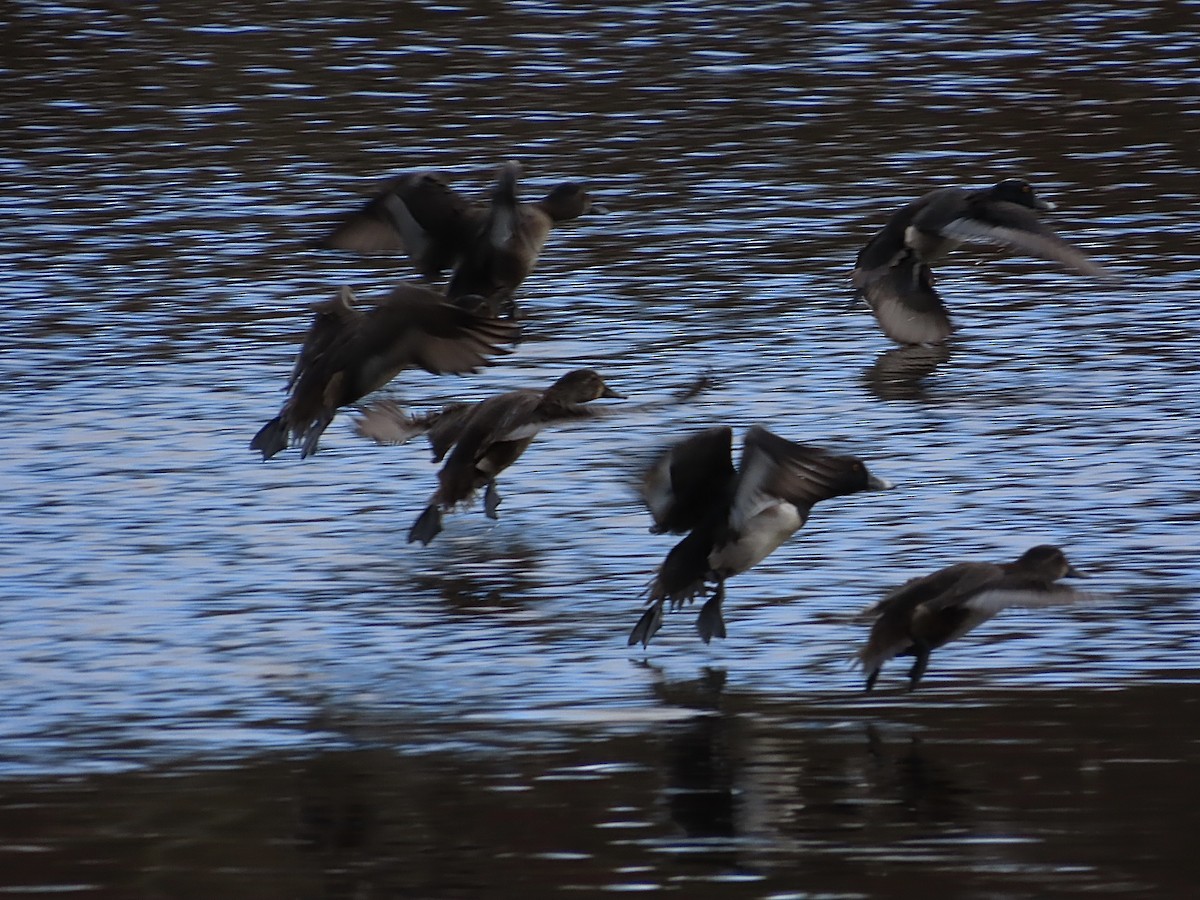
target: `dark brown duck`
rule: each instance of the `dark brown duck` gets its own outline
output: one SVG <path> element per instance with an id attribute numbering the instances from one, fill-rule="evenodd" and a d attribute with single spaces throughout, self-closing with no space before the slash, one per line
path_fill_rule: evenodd
<path id="1" fill-rule="evenodd" d="M 428 544 L 442 529 L 442 513 L 470 500 L 480 488 L 485 488 L 484 505 L 486 516 L 496 519 L 501 499 L 495 484 L 499 475 L 519 459 L 540 431 L 555 423 L 594 416 L 597 412 L 586 405 L 600 398 L 620 398 L 593 369 L 581 369 L 565 374 L 545 390 L 523 389 L 507 392 L 473 404 L 455 404 L 433 415 L 406 416 L 392 405 L 371 406 L 364 411 L 358 427 L 360 433 L 382 443 L 402 443 L 417 433 L 428 432 L 436 461 L 446 460 L 438 475 L 438 487 L 408 534 L 408 541 Z"/>
<path id="2" fill-rule="evenodd" d="M 866 690 L 872 689 L 884 663 L 896 656 L 912 656 L 916 659 L 909 673 L 909 690 L 915 689 L 926 669 L 932 651 L 962 636 L 1008 607 L 1038 607 L 1067 604 L 1096 597 L 1055 582 L 1064 577 L 1082 577 L 1058 546 L 1040 545 L 1029 549 L 1013 562 L 997 564 L 973 562 L 956 563 L 929 575 L 912 579 L 866 610 L 863 616 L 875 619 L 868 640 L 857 656 L 867 674 Z"/>
<path id="3" fill-rule="evenodd" d="M 400 285 L 381 301 L 364 309 L 356 306 L 354 292 L 344 286 L 337 297 L 314 306 L 315 313 L 286 386 L 289 394 L 278 415 L 264 425 L 249 444 L 267 460 L 288 446 L 289 442 L 302 446 L 302 459 L 316 452 L 319 439 L 339 410 L 387 384 L 404 369 L 419 368 L 434 374 L 474 372 L 518 337 L 517 326 L 449 304 L 439 293 L 418 285 Z"/>
<path id="4" fill-rule="evenodd" d="M 446 295 L 452 300 L 469 295 L 483 296 L 497 306 L 509 303 L 514 292 L 533 270 L 554 225 L 582 216 L 595 207 L 585 186 L 572 182 L 560 184 L 538 201 L 520 202 L 518 196 L 519 164 L 511 162 L 501 166 L 488 203 L 469 201 L 455 191 L 443 176 L 435 173 L 407 173 L 387 182 L 382 190 L 340 223 L 324 241 L 326 247 L 366 253 L 406 252 L 417 271 L 430 280 L 439 279 L 447 270 L 452 272 Z"/>

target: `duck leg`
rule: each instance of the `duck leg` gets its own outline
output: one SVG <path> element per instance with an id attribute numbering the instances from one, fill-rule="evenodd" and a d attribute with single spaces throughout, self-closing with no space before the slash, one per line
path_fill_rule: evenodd
<path id="1" fill-rule="evenodd" d="M 909 673 L 909 691 L 915 690 L 928 665 L 931 649 L 927 644 L 915 641 L 910 651 L 915 658 L 914 663 Z"/>
<path id="2" fill-rule="evenodd" d="M 486 516 L 494 520 L 498 520 L 498 507 L 502 499 L 496 489 L 496 481 L 493 479 L 488 481 L 484 497 L 484 509 Z"/>
<path id="3" fill-rule="evenodd" d="M 701 638 L 705 643 L 709 643 L 713 637 L 726 638 L 726 627 L 723 619 L 722 606 L 725 592 L 723 580 L 718 582 L 715 593 L 704 604 L 696 620 L 696 626 Z"/>
<path id="4" fill-rule="evenodd" d="M 872 689 L 878 677 L 881 667 L 876 667 L 867 676 L 864 692 L 870 692 Z"/>
<path id="5" fill-rule="evenodd" d="M 441 510 L 437 503 L 431 503 L 418 518 L 410 530 L 408 537 L 408 543 L 419 541 L 426 545 L 436 537 L 442 530 L 442 517 Z"/>
<path id="6" fill-rule="evenodd" d="M 640 642 L 645 648 L 651 639 L 661 626 L 663 619 L 663 598 L 654 601 L 650 607 L 645 611 L 631 633 L 627 645 L 631 646 Z"/>

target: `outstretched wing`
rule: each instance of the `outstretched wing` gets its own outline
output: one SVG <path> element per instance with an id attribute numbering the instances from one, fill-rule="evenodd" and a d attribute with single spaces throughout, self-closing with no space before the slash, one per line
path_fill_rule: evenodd
<path id="1" fill-rule="evenodd" d="M 1107 272 L 1084 253 L 1058 236 L 1039 219 L 1035 211 L 1014 203 L 994 202 L 973 209 L 970 215 L 953 219 L 941 227 L 941 233 L 956 240 L 982 242 L 1003 246 L 1043 259 L 1059 262 L 1078 273 L 1095 276 L 1105 276 Z"/>
<path id="2" fill-rule="evenodd" d="M 713 512 L 715 506 L 727 503 L 729 487 L 736 475 L 732 460 L 732 429 L 727 426 L 716 426 L 695 434 L 663 450 L 643 475 L 640 493 L 654 520 L 654 532 L 684 533 L 692 529 Z"/>
<path id="3" fill-rule="evenodd" d="M 514 342 L 520 332 L 515 324 L 475 313 L 447 303 L 436 292 L 414 285 L 400 285 L 384 301 L 367 313 L 360 325 L 358 338 L 352 350 L 366 363 L 362 380 L 363 394 L 382 386 L 404 368 L 421 368 L 434 374 L 471 372 L 486 364 L 491 356 L 508 352 L 502 345 Z"/>

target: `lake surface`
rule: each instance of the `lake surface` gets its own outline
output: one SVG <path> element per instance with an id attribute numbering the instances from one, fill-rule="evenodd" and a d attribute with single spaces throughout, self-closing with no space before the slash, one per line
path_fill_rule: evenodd
<path id="1" fill-rule="evenodd" d="M 1200 488 L 1196 483 L 1200 193 L 1200 4 L 943 4 L 225 3 L 204 6 L 12 3 L 0 39 L 0 199 L 6 238 L 0 256 L 0 374 L 8 396 L 0 432 L 0 893 L 130 897 L 537 897 L 649 892 L 692 898 L 1190 896 L 1196 880 L 1196 757 L 1200 742 Z M 462 509 L 427 549 L 404 541 L 436 481 L 425 445 L 374 447 L 340 415 L 312 460 L 290 451 L 265 464 L 246 445 L 277 407 L 312 305 L 347 283 L 366 299 L 413 275 L 403 260 L 313 250 L 326 227 L 392 173 L 431 167 L 481 197 L 503 159 L 520 160 L 529 198 L 564 180 L 585 180 L 608 210 L 557 229 L 519 298 L 527 319 L 518 351 L 472 377 L 405 373 L 382 393 L 415 410 L 551 381 L 567 369 L 592 365 L 633 402 L 663 397 L 705 371 L 716 385 L 686 406 L 612 416 L 544 434 L 503 478 L 500 522 Z M 729 639 L 703 646 L 687 610 L 669 617 L 648 651 L 625 646 L 646 586 L 674 539 L 650 534 L 632 486 L 640 462 L 672 438 L 717 422 L 858 453 L 898 489 L 825 502 L 793 541 L 729 585 Z M 1115 274 L 1101 282 L 983 247 L 960 249 L 936 270 L 959 330 L 941 357 L 903 359 L 850 294 L 855 253 L 896 207 L 938 185 L 984 186 L 1010 174 L 1028 178 L 1060 207 L 1047 221 Z M 1007 614 L 935 655 L 921 690 L 910 695 L 898 660 L 868 696 L 850 659 L 866 631 L 853 615 L 902 580 L 962 559 L 1006 560 L 1042 542 L 1060 543 L 1106 601 L 1088 607 Z"/>

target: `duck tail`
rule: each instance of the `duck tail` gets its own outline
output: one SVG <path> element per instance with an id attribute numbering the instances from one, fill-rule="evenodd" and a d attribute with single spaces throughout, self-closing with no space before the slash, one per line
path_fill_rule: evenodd
<path id="1" fill-rule="evenodd" d="M 390 399 L 384 399 L 359 409 L 354 424 L 355 433 L 380 445 L 400 445 L 408 442 L 411 438 L 426 433 L 439 416 L 437 412 L 418 415 L 407 414 L 400 406 Z"/>
<path id="2" fill-rule="evenodd" d="M 904 653 L 913 645 L 907 640 L 885 643 L 870 638 L 867 643 L 854 655 L 863 673 L 867 676 L 866 690 L 870 690 L 884 664 L 895 657 Z"/>

